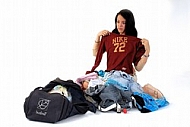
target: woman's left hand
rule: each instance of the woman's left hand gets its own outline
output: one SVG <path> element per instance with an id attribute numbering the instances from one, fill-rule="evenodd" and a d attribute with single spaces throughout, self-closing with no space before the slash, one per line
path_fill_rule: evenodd
<path id="1" fill-rule="evenodd" d="M 143 46 L 144 44 L 145 50 L 146 52 L 150 52 L 150 48 L 149 41 L 146 39 L 144 38 L 141 40 L 142 44 Z"/>

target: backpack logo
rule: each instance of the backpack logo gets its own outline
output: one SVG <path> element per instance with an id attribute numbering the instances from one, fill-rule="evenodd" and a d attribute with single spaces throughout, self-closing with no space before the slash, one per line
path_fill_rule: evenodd
<path id="1" fill-rule="evenodd" d="M 48 108 L 50 101 L 50 100 L 42 98 L 39 98 L 39 100 L 37 106 L 36 114 L 46 116 Z"/>

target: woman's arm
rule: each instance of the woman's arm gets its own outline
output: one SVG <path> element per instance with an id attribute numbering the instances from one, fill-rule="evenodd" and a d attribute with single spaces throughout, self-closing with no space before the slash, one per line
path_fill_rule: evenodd
<path id="1" fill-rule="evenodd" d="M 95 42 L 93 46 L 93 56 L 96 56 L 98 51 L 101 40 L 100 38 L 102 37 L 97 35 Z"/>
<path id="2" fill-rule="evenodd" d="M 108 35 L 111 33 L 107 30 L 104 30 L 100 31 L 97 35 L 95 42 L 93 46 L 93 56 L 96 56 L 98 51 L 101 40 L 101 37 L 104 36 Z"/>
<path id="3" fill-rule="evenodd" d="M 141 71 L 145 65 L 148 59 L 150 51 L 150 47 L 149 42 L 147 39 L 142 39 L 141 41 L 145 48 L 145 52 L 142 56 L 140 60 L 137 65 L 136 67 L 135 65 L 135 69 L 138 71 Z"/>

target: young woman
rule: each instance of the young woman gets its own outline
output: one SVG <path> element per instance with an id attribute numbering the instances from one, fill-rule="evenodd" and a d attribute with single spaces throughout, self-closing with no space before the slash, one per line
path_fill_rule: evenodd
<path id="1" fill-rule="evenodd" d="M 149 57 L 150 49 L 149 41 L 146 39 L 136 39 L 137 37 L 137 31 L 135 27 L 135 20 L 133 14 L 130 10 L 126 9 L 124 9 L 117 13 L 117 14 L 115 18 L 115 28 L 111 33 L 107 30 L 103 30 L 98 33 L 93 47 L 93 55 L 97 57 L 96 58 L 95 64 L 93 68 L 96 68 L 99 64 L 101 60 L 102 54 L 107 51 L 107 70 L 105 71 L 118 70 L 123 71 L 133 76 L 135 81 L 137 81 L 135 71 L 141 71 L 145 65 Z M 144 92 L 149 94 L 155 98 L 159 98 L 163 97 L 163 94 L 157 89 L 151 85 L 147 84 L 142 88 Z M 121 36 L 117 37 L 118 33 Z M 128 39 L 124 37 L 129 36 Z M 110 36 L 112 37 L 107 37 Z"/>

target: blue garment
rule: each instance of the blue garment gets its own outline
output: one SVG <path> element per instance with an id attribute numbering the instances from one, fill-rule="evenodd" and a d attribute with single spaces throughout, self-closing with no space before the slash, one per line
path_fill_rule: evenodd
<path id="1" fill-rule="evenodd" d="M 101 99 L 101 100 L 100 104 L 99 104 L 101 108 L 106 108 L 115 103 L 119 104 L 121 107 L 122 108 L 126 108 L 128 109 L 133 107 L 129 105 L 131 104 L 129 103 L 132 103 L 132 99 L 131 97 L 132 93 L 128 91 L 119 90 L 119 89 L 112 85 L 105 87 L 101 92 L 99 96 Z"/>
<path id="2" fill-rule="evenodd" d="M 126 90 L 132 92 L 137 92 L 142 93 L 143 91 L 142 87 L 136 82 L 134 80 L 132 76 L 122 71 L 119 71 L 113 70 L 109 72 L 107 72 L 104 74 L 105 84 L 106 86 L 113 85 L 119 89 L 124 90 Z"/>
<path id="3" fill-rule="evenodd" d="M 104 77 L 105 73 L 105 71 L 101 70 L 99 70 L 98 73 L 99 76 Z"/>
<path id="4" fill-rule="evenodd" d="M 169 105 L 169 102 L 165 99 L 167 98 L 163 97 L 158 99 L 154 99 L 153 97 L 146 93 L 142 93 L 134 92 L 133 95 L 136 100 L 136 105 L 139 110 L 143 113 L 145 113 L 155 111 L 162 107 L 164 107 L 168 105 Z"/>

